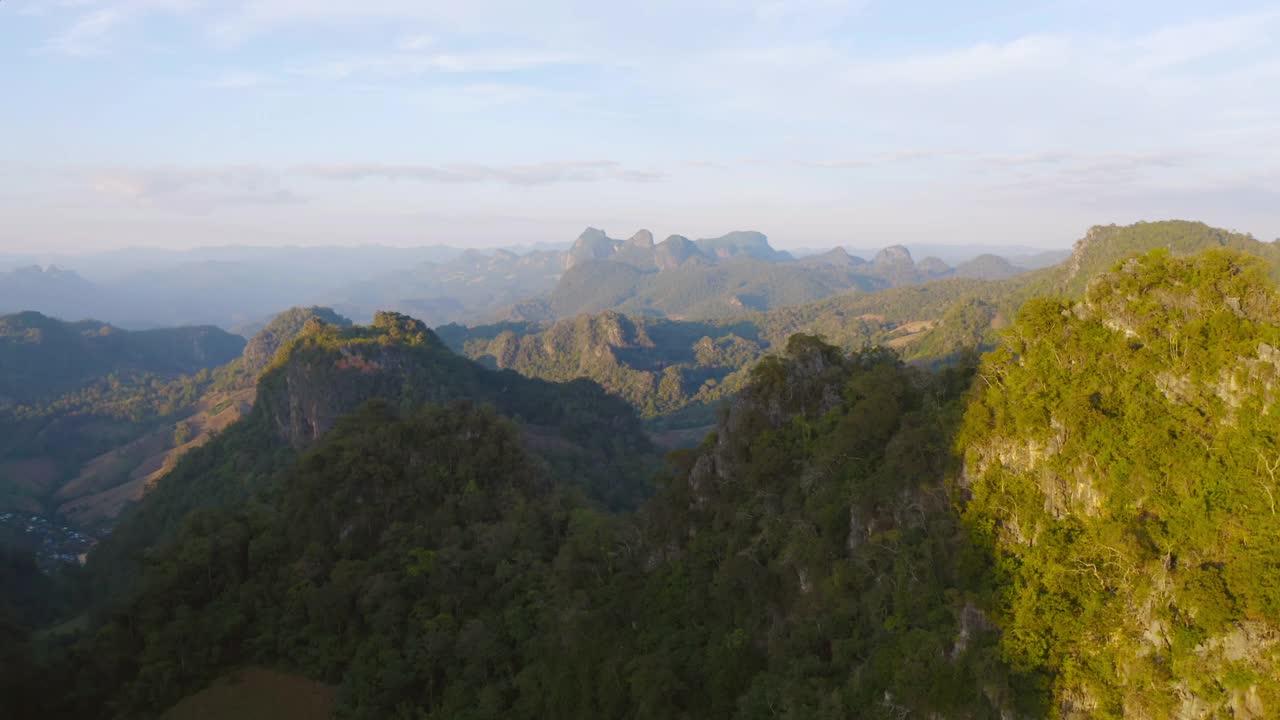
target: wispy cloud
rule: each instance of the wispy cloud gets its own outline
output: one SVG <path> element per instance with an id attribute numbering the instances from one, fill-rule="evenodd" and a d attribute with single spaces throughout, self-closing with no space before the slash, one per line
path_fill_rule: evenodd
<path id="1" fill-rule="evenodd" d="M 71 19 L 44 44 L 41 50 L 73 57 L 86 57 L 104 54 L 112 50 L 120 30 L 130 23 L 156 13 L 184 13 L 202 6 L 203 0 L 58 0 L 44 3 L 37 12 L 44 14 L 71 13 Z"/>
<path id="2" fill-rule="evenodd" d="M 986 163 L 993 166 L 1008 167 L 1051 165 L 1067 161 L 1075 157 L 1072 153 L 1061 151 L 1041 151 L 1003 155 L 996 155 L 985 158 Z"/>
<path id="3" fill-rule="evenodd" d="M 105 43 L 111 33 L 127 16 L 122 11 L 114 9 L 97 9 L 85 13 L 78 18 L 68 27 L 51 38 L 43 49 L 47 51 L 70 56 L 83 57 L 102 53 L 105 49 Z"/>
<path id="4" fill-rule="evenodd" d="M 485 183 L 523 187 L 570 183 L 613 182 L 653 182 L 667 177 L 660 171 L 629 168 L 610 160 L 558 161 L 500 166 L 479 164 L 448 164 L 442 165 L 359 163 L 302 165 L 278 169 L 249 165 L 209 167 L 108 168 L 87 173 L 87 180 L 93 192 L 159 208 L 192 212 L 204 212 L 224 207 L 288 205 L 303 202 L 304 198 L 289 187 L 297 180 L 356 181 L 374 180 L 439 184 L 468 184 Z"/>
<path id="5" fill-rule="evenodd" d="M 279 174 L 263 168 L 251 166 L 230 166 L 213 168 L 172 167 L 143 169 L 131 168 L 116 168 L 93 173 L 90 180 L 93 190 L 104 195 L 114 196 L 161 208 L 197 212 L 203 212 L 230 206 L 259 205 L 286 205 L 300 202 L 301 198 L 283 186 Z"/>
<path id="6" fill-rule="evenodd" d="M 563 183 L 611 180 L 630 182 L 649 182 L 663 179 L 665 175 L 657 171 L 626 168 L 616 161 L 604 160 L 563 161 L 497 166 L 474 164 L 425 165 L 405 164 L 356 164 L 314 165 L 297 168 L 297 172 L 311 177 L 334 180 L 359 180 L 376 179 L 392 181 L 411 181 L 433 183 L 473 183 L 488 182 L 519 186 L 530 186 Z"/>
<path id="7" fill-rule="evenodd" d="M 360 76 L 396 77 L 437 73 L 452 74 L 509 73 L 553 65 L 568 64 L 574 61 L 573 56 L 559 52 L 489 50 L 482 52 L 458 53 L 417 53 L 401 52 L 366 55 L 324 61 L 290 69 L 293 74 L 331 79 L 345 79 Z"/>
<path id="8" fill-rule="evenodd" d="M 932 160 L 957 156 L 963 154 L 957 151 L 951 150 L 917 149 L 904 149 L 902 150 L 886 151 L 848 159 L 828 159 L 813 161 L 804 161 L 802 164 L 820 168 L 835 169 L 858 169 L 893 163 Z"/>
<path id="9" fill-rule="evenodd" d="M 1186 177 L 1190 167 L 1205 158 L 1200 153 L 1184 150 L 1134 152 L 1074 153 L 1055 151 L 983 159 L 982 165 L 1001 171 L 991 189 L 1020 193 L 1084 193 L 1088 194 L 1130 192 L 1136 189 L 1154 190 L 1160 187 L 1167 187 Z"/>

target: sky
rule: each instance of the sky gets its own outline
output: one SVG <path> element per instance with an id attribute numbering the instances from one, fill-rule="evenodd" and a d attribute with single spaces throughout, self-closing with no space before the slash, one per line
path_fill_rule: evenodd
<path id="1" fill-rule="evenodd" d="M 657 0 L 624 3 L 582 0 L 0 0 L 0 252 L 86 252 L 126 246 L 181 248 L 214 244 L 356 244 L 493 246 L 570 240 L 589 224 L 624 238 L 640 227 L 701 238 L 737 229 L 760 229 L 777 247 L 881 246 L 893 243 L 973 243 L 1063 248 L 1093 225 L 1173 218 L 1197 219 L 1271 240 L 1280 237 L 1280 13 L 1276 2 L 1105 0 L 1015 1 Z"/>

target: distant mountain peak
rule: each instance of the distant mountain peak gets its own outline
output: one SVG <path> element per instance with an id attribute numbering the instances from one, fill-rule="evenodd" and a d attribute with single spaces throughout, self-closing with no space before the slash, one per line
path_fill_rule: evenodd
<path id="1" fill-rule="evenodd" d="M 621 242 L 608 237 L 605 231 L 588 226 L 580 235 L 566 255 L 564 266 L 566 270 L 585 262 L 607 259 L 616 252 Z"/>
<path id="2" fill-rule="evenodd" d="M 915 264 L 910 252 L 905 246 L 899 245 L 894 245 L 885 248 L 878 252 L 871 261 L 876 264 Z"/>
<path id="3" fill-rule="evenodd" d="M 952 271 L 952 267 L 939 258 L 934 256 L 923 258 L 917 265 L 918 268 L 932 276 L 944 276 Z"/>
<path id="4" fill-rule="evenodd" d="M 766 235 L 756 231 L 734 231 L 718 237 L 699 239 L 695 243 L 703 253 L 716 258 L 724 259 L 740 256 L 745 256 L 764 261 L 773 262 L 790 258 L 788 254 L 777 251 L 769 243 Z"/>
<path id="5" fill-rule="evenodd" d="M 851 268 L 865 264 L 865 260 L 850 254 L 845 248 L 838 246 L 827 251 L 803 256 L 799 260 L 802 264 L 811 265 L 827 265 L 845 268 Z"/>
<path id="6" fill-rule="evenodd" d="M 655 247 L 655 263 L 660 270 L 668 270 L 679 266 L 689 261 L 705 257 L 696 245 L 686 237 L 679 235 L 671 235 Z"/>
<path id="7" fill-rule="evenodd" d="M 605 231 L 594 227 L 589 226 L 580 234 L 577 240 L 579 242 L 597 242 L 609 239 Z"/>
<path id="8" fill-rule="evenodd" d="M 645 229 L 641 229 L 631 236 L 625 243 L 629 246 L 644 248 L 649 248 L 654 246 L 654 237 L 651 231 Z"/>

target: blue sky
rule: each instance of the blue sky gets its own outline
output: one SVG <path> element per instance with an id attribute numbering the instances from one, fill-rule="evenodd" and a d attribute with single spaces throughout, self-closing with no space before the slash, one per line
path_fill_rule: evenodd
<path id="1" fill-rule="evenodd" d="M 571 239 L 587 224 L 624 236 L 640 227 L 695 236 L 758 228 L 783 247 L 935 242 L 1064 246 L 1093 224 L 1173 217 L 1193 218 L 1274 240 L 1280 233 L 1280 12 L 1274 2 L 839 2 L 835 0 L 656 0 L 628 3 L 568 0 L 4 0 L 0 2 L 0 218 L 0 251 L 78 251 L 137 245 L 435 243 L 482 246 Z"/>

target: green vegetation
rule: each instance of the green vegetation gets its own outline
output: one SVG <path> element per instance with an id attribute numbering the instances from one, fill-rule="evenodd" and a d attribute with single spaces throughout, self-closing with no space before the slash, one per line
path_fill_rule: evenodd
<path id="1" fill-rule="evenodd" d="M 33 312 L 0 316 L 0 410 L 22 414 L 32 412 L 23 408 L 45 406 L 65 395 L 100 383 L 103 378 L 113 378 L 115 384 L 142 384 L 148 378 L 189 374 L 226 363 L 238 356 L 244 345 L 243 339 L 212 327 L 197 327 L 135 332 L 123 331 L 106 324 L 89 321 L 67 323 Z"/>
<path id="2" fill-rule="evenodd" d="M 0 508 L 47 514 L 65 499 L 57 494 L 93 460 L 114 449 L 128 446 L 158 427 L 187 414 L 203 394 L 228 377 L 226 370 L 210 370 L 237 357 L 245 341 L 215 328 L 182 328 L 129 333 L 95 321 L 67 323 L 32 312 L 0 317 Z M 127 470 L 117 480 L 125 481 Z"/>
<path id="3" fill-rule="evenodd" d="M 945 280 L 934 283 L 835 298 L 819 303 L 747 315 L 731 320 L 698 322 L 623 315 L 609 310 L 598 315 L 583 315 L 546 327 L 530 323 L 507 323 L 469 328 L 453 325 L 438 330 L 454 349 L 489 366 L 554 381 L 589 378 L 632 405 L 643 417 L 669 425 L 705 424 L 711 406 L 741 389 L 749 378 L 750 368 L 767 354 L 784 349 L 788 338 L 797 333 L 817 334 L 848 352 L 886 344 L 899 348 L 908 359 L 935 363 L 947 362 L 988 342 L 994 330 L 1006 324 L 1004 311 L 994 303 L 1008 289 L 1003 285 L 970 280 Z"/>
<path id="4" fill-rule="evenodd" d="M 734 334 L 734 328 L 707 323 L 681 322 L 641 317 L 631 318 L 609 311 L 596 316 L 583 315 L 554 325 L 541 332 L 528 332 L 529 327 L 512 324 L 474 328 L 449 326 L 440 330 L 458 351 L 493 368 L 514 370 L 523 375 L 561 382 L 586 377 L 600 384 L 604 389 L 624 399 L 647 419 L 669 414 L 691 404 L 712 402 L 741 387 L 748 367 L 764 354 L 758 343 Z"/>
<path id="5" fill-rule="evenodd" d="M 609 515 L 582 497 L 566 477 L 528 452 L 517 425 L 470 404 L 396 410 L 397 403 L 376 402 L 345 418 L 288 466 L 254 503 L 191 513 L 174 539 L 152 554 L 137 597 L 66 657 L 79 682 L 51 712 L 81 717 L 154 715 L 233 668 L 253 663 L 286 668 L 337 686 L 343 717 L 510 718 L 849 716 L 897 718 L 906 713 L 995 718 L 1002 709 L 1035 708 L 1036 693 L 1003 666 L 996 652 L 996 635 L 972 602 L 974 584 L 962 573 L 969 550 L 952 507 L 946 477 L 953 464 L 949 443 L 970 369 L 931 374 L 905 367 L 890 353 L 875 351 L 848 356 L 814 338 L 796 336 L 785 357 L 766 360 L 704 448 L 675 455 L 658 493 L 635 515 Z M 400 318 L 383 317 L 379 328 L 431 341 Z"/>
<path id="6" fill-rule="evenodd" d="M 331 325 L 347 327 L 352 324 L 350 320 L 338 314 L 329 308 L 319 307 L 295 307 L 277 315 L 245 345 L 242 357 L 242 362 L 247 376 L 254 380 L 272 363 L 278 352 L 300 334 L 308 321 L 315 319 Z"/>
<path id="7" fill-rule="evenodd" d="M 139 598 L 69 657 L 83 680 L 81 696 L 68 698 L 64 711 L 101 716 L 100 697 L 116 697 L 113 713 L 140 718 L 167 707 L 228 669 L 250 661 L 296 668 L 317 679 L 341 683 L 339 704 L 354 717 L 385 717 L 417 707 L 435 709 L 439 717 L 491 717 L 521 695 L 525 662 L 542 625 L 558 615 L 549 588 L 561 543 L 574 524 L 594 515 L 568 486 L 549 482 L 548 468 L 525 450 L 517 427 L 488 410 L 465 405 L 424 408 L 402 417 L 387 403 L 374 403 L 338 423 L 319 445 L 301 455 L 260 505 L 192 514 L 177 537 L 149 563 Z"/>
<path id="8" fill-rule="evenodd" d="M 270 488 L 301 452 L 323 437 L 336 421 L 378 397 L 406 414 L 426 403 L 442 404 L 460 400 L 489 404 L 519 424 L 524 443 L 560 476 L 606 506 L 617 508 L 632 506 L 649 491 L 645 479 L 657 459 L 631 408 L 587 380 L 560 385 L 526 378 L 511 372 L 492 372 L 449 351 L 423 323 L 394 313 L 380 313 L 371 326 L 339 327 L 313 319 L 306 324 L 301 334 L 281 352 L 259 382 L 257 401 L 250 415 L 205 445 L 188 453 L 148 494 L 145 501 L 124 514 L 112 534 L 94 553 L 90 567 L 106 595 L 127 595 L 140 570 L 139 562 L 149 547 L 172 537 L 188 514 L 199 508 L 240 506 Z"/>
<path id="9" fill-rule="evenodd" d="M 1028 303 L 1000 346 L 984 360 L 959 444 L 966 452 L 973 500 L 966 510 L 967 523 L 994 555 L 996 620 L 1003 630 L 1002 649 L 1017 667 L 1045 674 L 1060 712 L 1094 717 L 1273 716 L 1280 701 L 1280 526 L 1276 520 L 1280 457 L 1280 298 L 1263 261 L 1224 249 L 1186 259 L 1159 252 L 1131 260 L 1091 283 L 1082 303 L 1043 298 Z"/>
<path id="10" fill-rule="evenodd" d="M 17 545 L 14 538 L 0 536 L 0 669 L 0 717 L 37 717 L 46 700 L 32 630 L 52 621 L 62 609 L 61 598 L 65 596 L 54 580 L 40 572 L 31 553 Z"/>
<path id="11" fill-rule="evenodd" d="M 129 333 L 98 322 L 66 323 L 31 312 L 0 318 L 0 386 L 9 381 L 18 389 L 0 390 L 0 508 L 43 514 L 62 513 L 76 523 L 96 526 L 112 518 L 124 502 L 140 496 L 148 479 L 174 462 L 177 448 L 207 440 L 213 427 L 224 423 L 213 418 L 239 402 L 250 403 L 257 377 L 279 349 L 299 334 L 308 319 L 316 318 L 339 325 L 351 324 L 327 308 L 295 308 L 278 316 L 246 345 L 242 339 L 213 328 L 182 328 Z"/>
<path id="12" fill-rule="evenodd" d="M 615 310 L 629 314 L 694 319 L 722 318 L 752 311 L 811 302 L 842 292 L 854 290 L 866 291 L 884 286 L 882 282 L 850 266 L 768 262 L 745 258 L 715 265 L 688 263 L 660 272 L 645 272 L 621 262 L 596 261 L 579 264 L 567 270 L 544 303 L 524 304 L 515 313 L 525 319 L 540 320 L 569 317 L 579 314 Z"/>
<path id="13" fill-rule="evenodd" d="M 538 331 L 519 325 L 434 332 L 407 316 L 382 312 L 369 327 L 341 327 L 310 317 L 263 371 L 253 412 L 177 463 L 93 555 L 87 575 L 98 600 L 82 631 L 47 635 L 46 648 L 28 642 L 29 620 L 0 625 L 0 650 L 21 685 L 5 687 L 28 716 L 153 718 L 238 668 L 264 666 L 335 687 L 338 715 L 353 718 L 803 718 L 1272 717 L 1280 699 L 1280 297 L 1269 262 L 1222 246 L 1254 241 L 1172 222 L 1170 248 L 1119 258 L 1072 297 L 1079 269 L 1115 252 L 1104 240 L 1114 233 L 1122 246 L 1162 244 L 1152 228 L 1095 230 L 1063 267 L 1000 282 L 955 279 L 712 323 L 587 315 Z M 629 404 L 667 418 L 706 409 L 701 392 L 731 395 L 701 446 L 672 453 L 651 485 L 651 449 Z M 441 337 L 490 364 L 550 377 L 600 376 L 620 398 L 581 378 L 561 385 L 486 367 L 450 352 Z M 1214 248 L 1193 257 L 1173 253 L 1205 243 Z M 974 346 L 997 345 L 979 361 Z"/>

